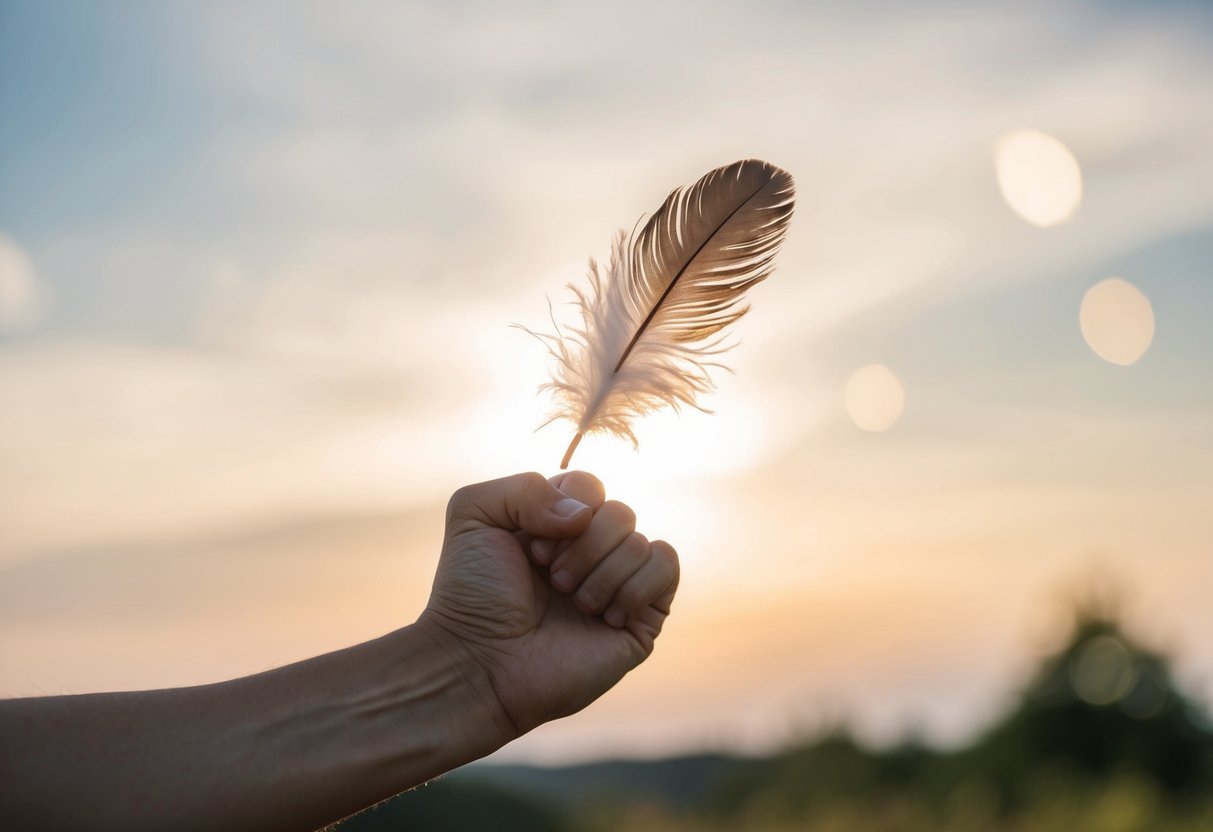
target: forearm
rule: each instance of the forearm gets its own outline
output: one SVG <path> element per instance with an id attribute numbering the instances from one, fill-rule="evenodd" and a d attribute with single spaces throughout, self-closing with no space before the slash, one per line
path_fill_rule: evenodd
<path id="1" fill-rule="evenodd" d="M 513 737 L 513 730 L 494 698 L 487 679 L 438 634 L 415 624 L 371 642 L 258 675 L 216 685 L 160 691 L 45 698 L 0 703 L 4 795 L 0 826 L 22 821 L 44 827 L 148 829 L 314 829 L 496 749 Z"/>

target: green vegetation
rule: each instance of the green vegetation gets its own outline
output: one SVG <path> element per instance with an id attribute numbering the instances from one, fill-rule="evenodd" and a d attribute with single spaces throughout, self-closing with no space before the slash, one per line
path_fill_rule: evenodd
<path id="1" fill-rule="evenodd" d="M 1175 688 L 1165 657 L 1132 642 L 1109 615 L 1081 614 L 1067 647 L 1044 661 L 1011 713 L 969 747 L 949 754 L 913 745 L 886 751 L 869 751 L 840 732 L 762 759 L 707 755 L 652 762 L 615 762 L 550 770 L 519 766 L 474 768 L 394 799 L 341 825 L 341 832 L 376 830 L 536 830 L 657 832 L 781 832 L 793 830 L 993 830 L 1011 832 L 1182 832 L 1213 829 L 1213 733 L 1204 714 Z"/>

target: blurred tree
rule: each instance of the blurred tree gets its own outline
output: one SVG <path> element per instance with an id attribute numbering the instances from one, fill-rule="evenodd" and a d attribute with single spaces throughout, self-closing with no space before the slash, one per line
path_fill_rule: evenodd
<path id="1" fill-rule="evenodd" d="M 1172 801 L 1207 797 L 1213 773 L 1210 736 L 1197 706 L 1183 695 L 1175 684 L 1166 658 L 1138 644 L 1124 633 L 1113 617 L 1100 611 L 1080 610 L 1071 640 L 1062 650 L 1046 659 L 1028 686 L 1016 709 L 970 749 L 954 756 L 949 768 L 981 774 L 996 784 L 1010 806 L 1024 806 L 1047 778 L 1090 786 L 1118 775 L 1141 777 L 1156 784 Z"/>

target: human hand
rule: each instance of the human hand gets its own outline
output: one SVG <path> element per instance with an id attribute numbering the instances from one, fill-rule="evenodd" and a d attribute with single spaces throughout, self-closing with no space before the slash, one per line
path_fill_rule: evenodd
<path id="1" fill-rule="evenodd" d="M 602 484 L 590 474 L 573 471 L 546 481 L 540 474 L 522 474 L 458 489 L 448 505 L 446 535 L 429 604 L 418 623 L 445 643 L 456 645 L 489 680 L 492 697 L 519 736 L 543 722 L 572 714 L 592 702 L 648 656 L 670 610 L 680 574 L 675 550 L 663 541 L 650 542 L 635 530 L 635 514 L 620 502 L 606 501 Z"/>

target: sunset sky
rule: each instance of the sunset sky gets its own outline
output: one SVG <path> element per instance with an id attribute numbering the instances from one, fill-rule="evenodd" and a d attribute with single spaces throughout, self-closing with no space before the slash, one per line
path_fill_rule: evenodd
<path id="1" fill-rule="evenodd" d="M 454 487 L 523 470 L 555 471 L 572 429 L 546 419 L 544 348 L 508 324 L 547 327 L 547 297 L 561 322 L 571 320 L 566 286 L 672 189 L 737 158 L 766 158 L 797 177 L 797 210 L 774 276 L 752 292 L 753 308 L 705 413 L 664 414 L 639 423 L 640 453 L 613 439 L 587 438 L 574 460 L 637 510 L 641 531 L 673 542 L 683 558 L 683 589 L 653 659 L 585 713 L 541 729 L 500 753 L 500 758 L 557 761 L 717 747 L 761 749 L 839 719 L 875 743 L 918 734 L 939 743 L 962 742 L 998 714 L 1038 655 L 1063 633 L 1067 600 L 1098 575 L 1120 586 L 1133 633 L 1175 653 L 1186 689 L 1213 705 L 1213 88 L 1213 7 L 1201 2 L 1009 3 L 743 3 L 5 3 L 0 6 L 0 696 L 203 683 L 251 672 L 366 639 L 412 621 L 425 603 L 441 537 L 442 508 Z"/>

